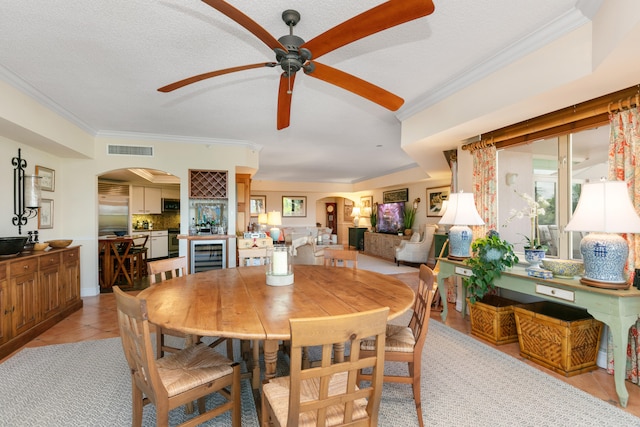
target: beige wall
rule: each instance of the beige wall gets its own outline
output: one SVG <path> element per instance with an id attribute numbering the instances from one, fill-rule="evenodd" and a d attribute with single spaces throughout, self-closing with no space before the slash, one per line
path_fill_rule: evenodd
<path id="1" fill-rule="evenodd" d="M 214 141 L 182 141 L 144 135 L 138 137 L 94 136 L 72 124 L 67 120 L 11 87 L 0 82 L 0 159 L 4 159 L 5 164 L 0 171 L 0 236 L 18 235 L 18 228 L 12 225 L 13 209 L 13 167 L 10 160 L 18 155 L 18 149 L 22 150 L 22 158 L 27 161 L 26 173 L 35 173 L 35 165 L 45 166 L 55 170 L 55 192 L 42 192 L 42 197 L 54 200 L 54 229 L 39 230 L 41 241 L 57 238 L 72 238 L 75 245 L 81 245 L 81 271 L 82 297 L 99 293 L 98 277 L 97 220 L 98 216 L 97 177 L 104 172 L 116 169 L 133 167 L 159 169 L 179 177 L 181 181 L 181 199 L 186 200 L 188 196 L 188 169 L 228 170 L 229 174 L 228 186 L 229 206 L 235 206 L 235 174 L 237 169 L 258 169 L 258 151 L 251 145 L 232 145 Z M 108 155 L 106 148 L 107 143 L 127 145 L 154 146 L 154 157 Z M 37 230 L 37 218 L 29 220 L 22 233 Z M 229 229 L 235 229 L 235 215 L 229 215 Z M 185 202 L 181 215 L 188 218 L 188 207 Z M 188 224 L 184 221 L 182 232 L 188 232 Z M 186 243 L 182 243 L 181 253 L 186 253 Z"/>

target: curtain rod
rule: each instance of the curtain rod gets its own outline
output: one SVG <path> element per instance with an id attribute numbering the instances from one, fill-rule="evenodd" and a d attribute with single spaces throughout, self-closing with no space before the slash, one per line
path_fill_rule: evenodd
<path id="1" fill-rule="evenodd" d="M 484 134 L 481 141 L 477 141 L 463 145 L 461 150 L 474 151 L 494 144 L 498 148 L 503 148 L 512 145 L 516 145 L 541 139 L 595 127 L 608 123 L 610 114 L 619 110 L 611 108 L 615 106 L 633 108 L 633 100 L 635 100 L 635 106 L 639 106 L 640 96 L 640 84 L 628 88 L 536 117 L 502 128 Z"/>

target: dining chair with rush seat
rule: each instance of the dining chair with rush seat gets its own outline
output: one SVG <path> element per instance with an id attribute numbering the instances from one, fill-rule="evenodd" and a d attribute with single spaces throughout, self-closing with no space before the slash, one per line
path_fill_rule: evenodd
<path id="1" fill-rule="evenodd" d="M 421 406 L 421 363 L 422 353 L 427 333 L 432 303 L 435 291 L 434 287 L 435 281 L 433 272 L 427 265 L 421 264 L 419 274 L 419 284 L 415 299 L 412 316 L 407 326 L 389 324 L 386 328 L 386 337 L 384 358 L 385 362 L 408 363 L 408 376 L 400 376 L 384 375 L 384 381 L 399 383 L 411 384 L 420 427 L 424 427 Z M 362 343 L 361 350 L 361 357 L 374 355 L 376 351 L 375 340 L 367 340 Z M 361 372 L 360 380 L 372 381 L 372 375 Z"/>
<path id="2" fill-rule="evenodd" d="M 345 250 L 335 249 L 324 249 L 324 266 L 330 266 L 339 267 L 339 266 L 352 268 L 357 270 L 357 260 L 358 252 L 356 251 Z"/>
<path id="3" fill-rule="evenodd" d="M 388 306 L 368 311 L 350 314 L 323 317 L 290 319 L 291 340 L 290 375 L 286 377 L 275 377 L 263 383 L 262 408 L 262 426 L 320 426 L 331 425 L 376 426 L 381 398 L 386 323 L 389 311 Z M 302 370 L 301 363 L 303 348 L 321 345 L 321 363 L 316 367 Z M 350 357 L 340 363 L 334 363 L 332 356 L 333 344 L 337 342 L 349 342 L 351 346 Z M 358 386 L 359 370 L 372 368 L 370 385 L 362 388 Z M 365 356 L 360 350 L 360 342 L 372 338 L 374 349 Z"/>
<path id="4" fill-rule="evenodd" d="M 149 262 L 147 263 L 150 285 L 155 285 L 166 280 L 177 277 L 183 276 L 187 274 L 187 262 L 186 257 L 176 257 Z M 185 345 L 193 344 L 199 341 L 200 337 L 185 334 L 179 331 L 173 330 L 156 325 L 156 334 L 157 358 L 164 357 L 165 352 L 176 352 L 181 350 L 181 348 L 169 345 L 166 341 L 167 336 L 177 337 L 185 340 Z M 219 338 L 209 345 L 212 349 L 223 342 L 227 342 L 227 356 L 233 359 L 233 348 L 231 339 Z"/>
<path id="5" fill-rule="evenodd" d="M 171 278 L 183 276 L 187 274 L 187 264 L 186 257 L 175 257 L 151 262 L 147 262 L 148 273 L 151 286 Z M 181 348 L 169 345 L 165 342 L 166 336 L 178 337 L 185 340 L 185 345 L 192 344 L 199 340 L 195 337 L 189 336 L 181 332 L 160 327 L 159 325 L 156 325 L 156 349 L 157 357 L 160 358 L 164 356 L 166 352 L 175 353 L 181 350 Z"/>
<path id="6" fill-rule="evenodd" d="M 157 425 L 168 425 L 169 411 L 197 400 L 199 414 L 181 425 L 197 425 L 231 410 L 232 427 L 240 427 L 241 421 L 240 366 L 204 344 L 191 345 L 178 352 L 159 359 L 155 359 L 151 341 L 146 301 L 127 294 L 116 285 L 113 289 L 116 300 L 119 327 L 123 348 L 132 377 L 132 426 L 141 426 L 144 405 L 152 403 L 156 406 Z M 227 401 L 206 412 L 205 397 L 213 393 L 220 393 Z"/>

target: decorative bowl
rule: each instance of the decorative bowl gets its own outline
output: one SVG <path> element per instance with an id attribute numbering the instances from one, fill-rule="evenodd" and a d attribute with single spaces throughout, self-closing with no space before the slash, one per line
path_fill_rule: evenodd
<path id="1" fill-rule="evenodd" d="M 64 248 L 68 246 L 72 243 L 72 240 L 63 240 L 59 239 L 61 240 L 51 240 L 47 242 L 52 248 Z"/>
<path id="2" fill-rule="evenodd" d="M 23 251 L 25 245 L 28 239 L 28 237 L 17 236 L 19 237 L 0 237 L 0 256 L 9 256 L 16 255 Z"/>
<path id="3" fill-rule="evenodd" d="M 125 231 L 114 231 L 114 234 L 119 237 L 125 236 L 127 232 Z"/>
<path id="4" fill-rule="evenodd" d="M 34 243 L 33 248 L 34 251 L 42 251 L 46 249 L 49 245 L 50 244 L 46 242 L 44 243 L 36 242 L 38 243 Z"/>
<path id="5" fill-rule="evenodd" d="M 575 276 L 580 275 L 584 273 L 584 266 L 583 261 L 574 260 L 558 259 L 554 259 L 546 258 L 541 261 L 544 268 L 551 271 L 554 277 L 561 278 L 567 278 L 571 279 Z"/>

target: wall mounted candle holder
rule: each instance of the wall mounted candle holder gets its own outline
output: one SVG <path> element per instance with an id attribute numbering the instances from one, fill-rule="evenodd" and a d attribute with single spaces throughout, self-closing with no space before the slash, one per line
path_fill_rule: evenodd
<path id="1" fill-rule="evenodd" d="M 40 177 L 36 175 L 25 175 L 25 169 L 27 165 L 26 160 L 21 157 L 21 149 L 18 149 L 18 156 L 12 159 L 12 164 L 14 168 L 14 216 L 12 220 L 13 224 L 18 227 L 18 234 L 21 234 L 22 226 L 26 225 L 28 220 L 37 216 L 40 203 Z"/>

